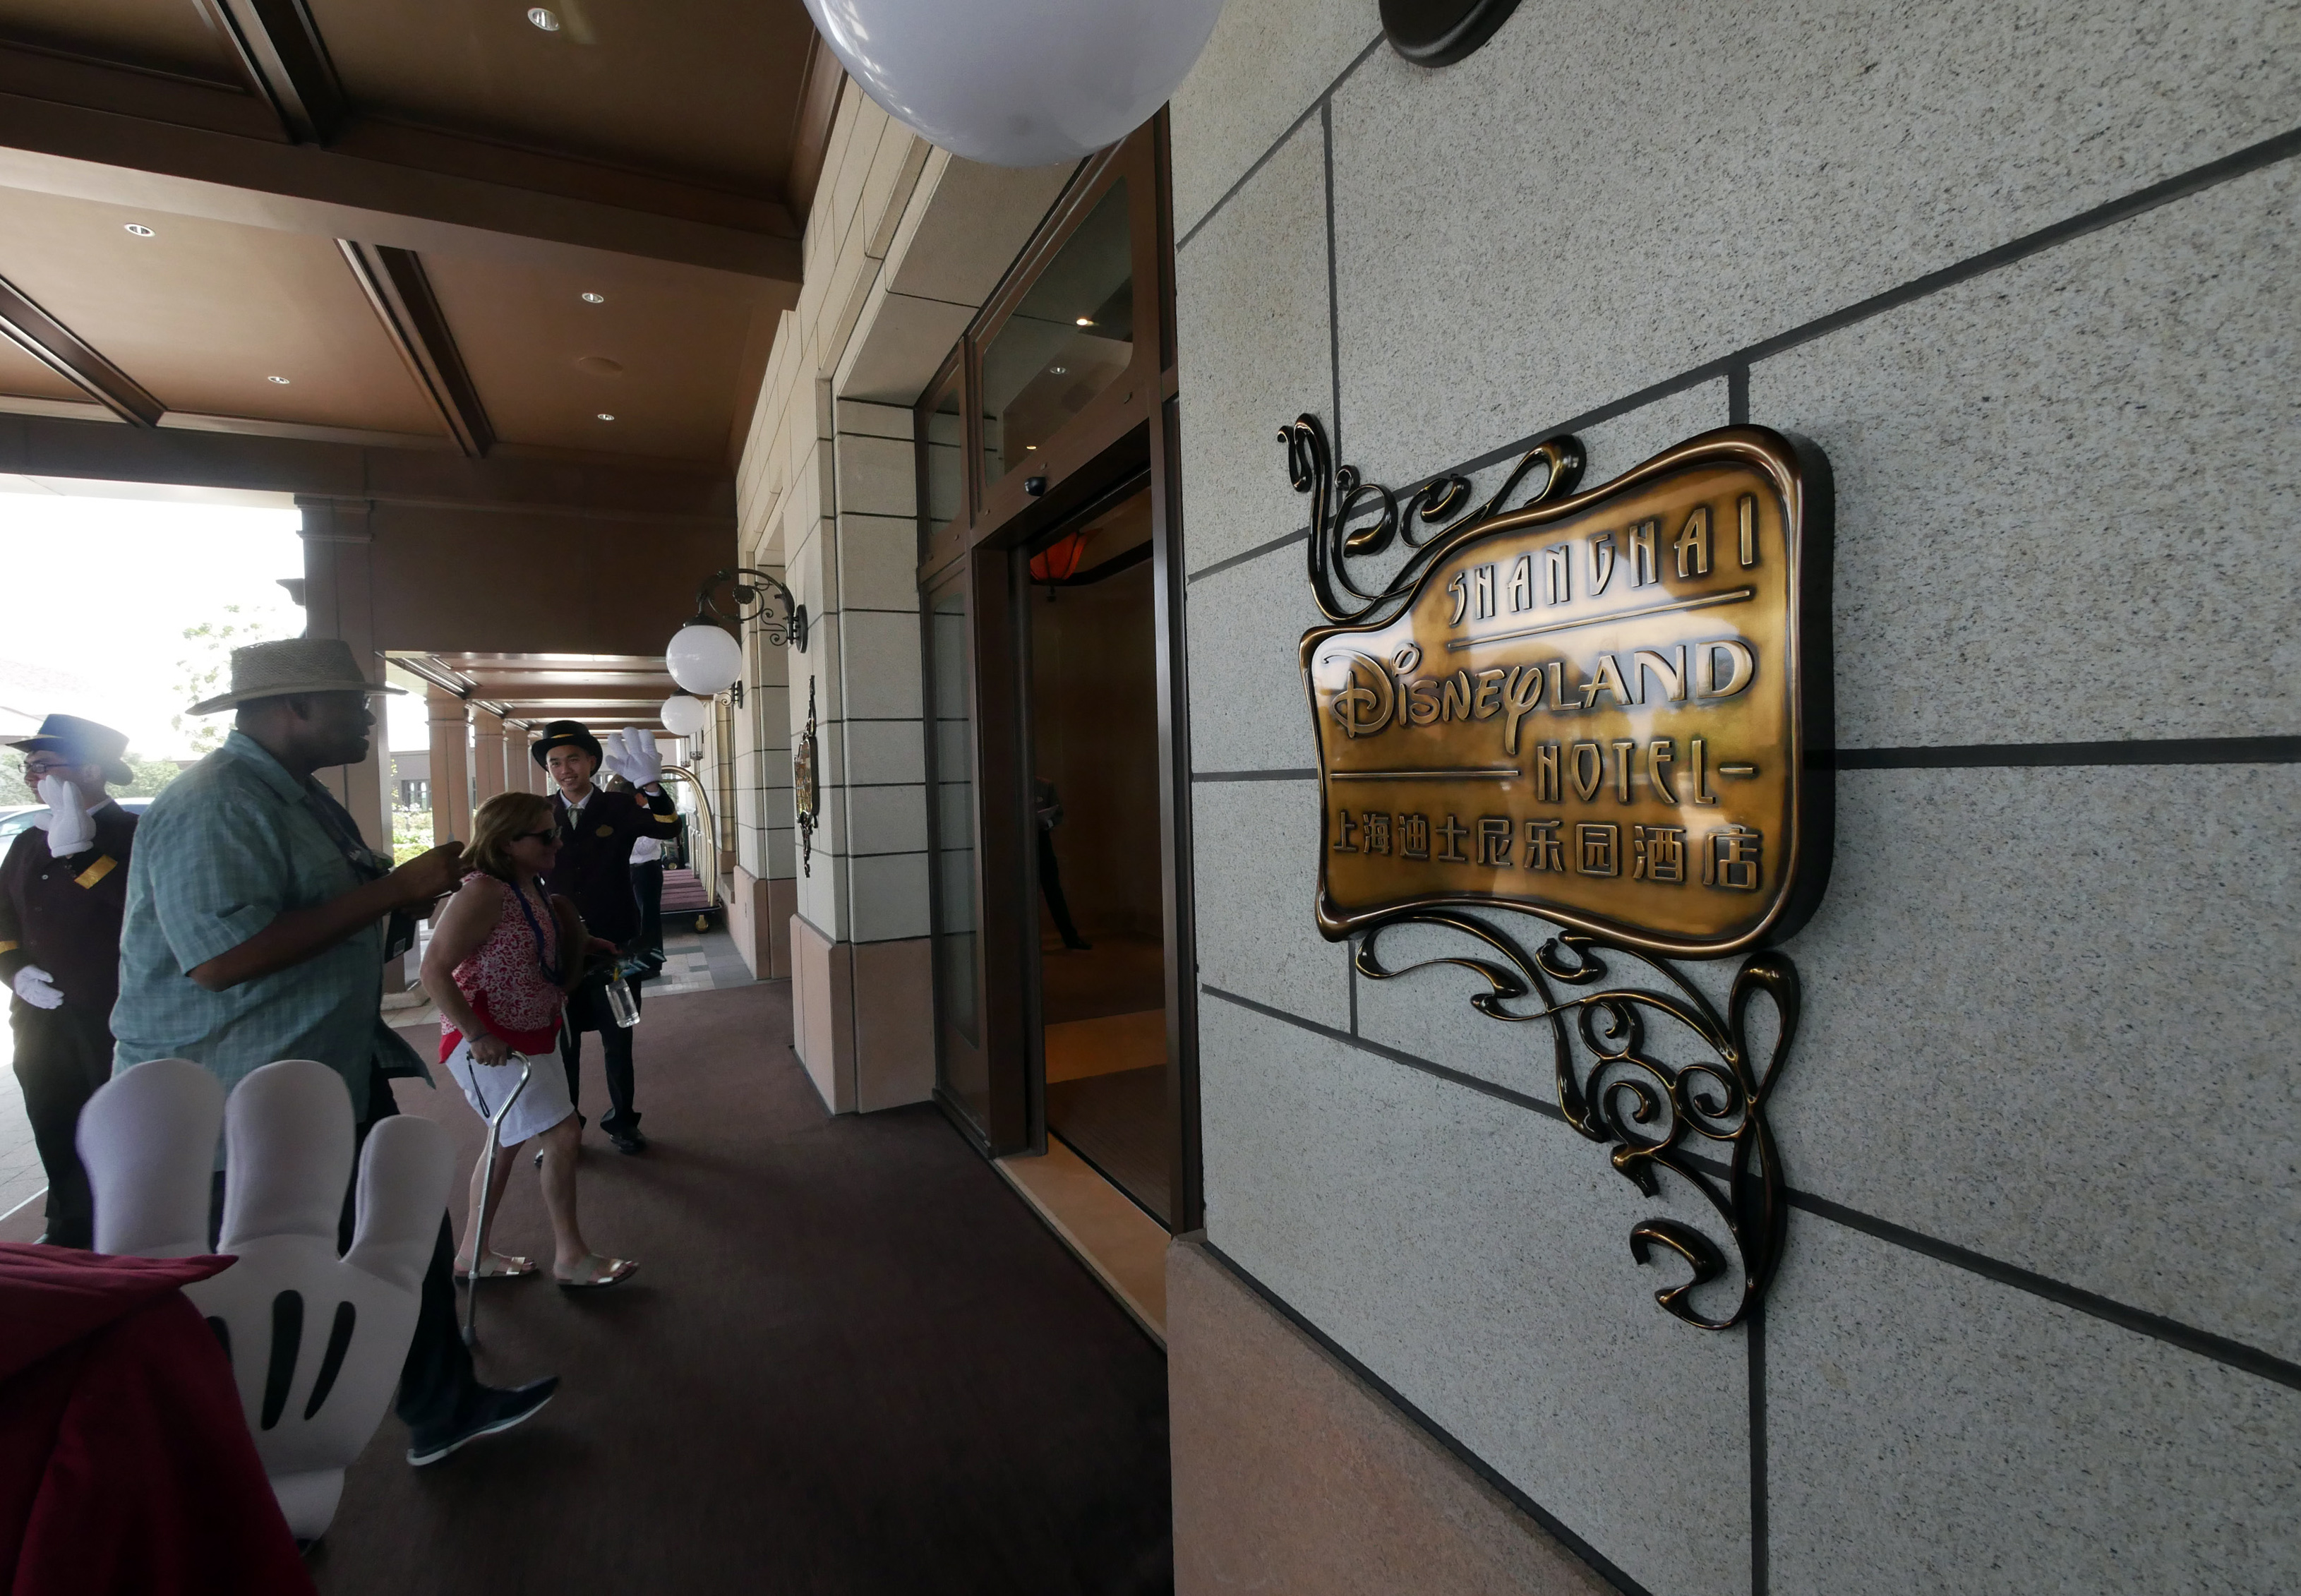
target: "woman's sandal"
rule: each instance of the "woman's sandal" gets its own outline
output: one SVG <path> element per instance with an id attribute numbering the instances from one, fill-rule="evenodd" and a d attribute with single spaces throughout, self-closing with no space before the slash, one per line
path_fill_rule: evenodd
<path id="1" fill-rule="evenodd" d="M 559 1276 L 555 1269 L 553 1277 L 561 1289 L 568 1291 L 604 1289 L 628 1278 L 639 1266 L 636 1261 L 628 1259 L 608 1258 L 600 1260 L 606 1266 L 603 1273 L 592 1273 L 587 1278 L 571 1279 Z"/>
<path id="2" fill-rule="evenodd" d="M 483 1279 L 515 1278 L 540 1273 L 540 1267 L 532 1259 L 516 1255 L 504 1255 L 491 1252 L 480 1268 L 480 1277 Z M 454 1278 L 459 1283 L 468 1283 L 472 1276 L 470 1271 L 459 1265 L 454 1269 Z"/>

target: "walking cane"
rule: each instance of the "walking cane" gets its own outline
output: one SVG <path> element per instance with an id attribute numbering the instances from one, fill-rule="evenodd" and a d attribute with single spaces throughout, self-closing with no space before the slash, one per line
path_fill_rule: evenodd
<path id="1" fill-rule="evenodd" d="M 481 1278 L 486 1257 L 481 1244 L 486 1238 L 489 1192 L 493 1183 L 492 1174 L 493 1159 L 498 1147 L 500 1125 L 531 1080 L 532 1063 L 522 1055 L 523 1071 L 514 1090 L 489 1120 L 481 1163 L 483 1171 L 473 1249 L 473 1266 L 468 1280 L 463 1340 L 467 1347 L 475 1344 L 477 1290 Z"/>

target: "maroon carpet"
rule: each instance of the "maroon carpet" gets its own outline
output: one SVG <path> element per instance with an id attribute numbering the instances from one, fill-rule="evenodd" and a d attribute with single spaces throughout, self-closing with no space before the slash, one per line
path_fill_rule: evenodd
<path id="1" fill-rule="evenodd" d="M 481 1372 L 504 1384 L 556 1371 L 563 1392 L 528 1425 L 420 1472 L 404 1463 L 405 1430 L 390 1418 L 349 1475 L 339 1517 L 310 1561 L 329 1596 L 507 1596 L 511 1592 L 1122 1593 L 1172 1588 L 1164 1358 L 931 1106 L 831 1119 L 789 1049 L 788 986 L 777 983 L 651 1000 L 637 1041 L 639 1095 L 653 1150 L 624 1158 L 589 1132 L 581 1197 L 585 1230 L 599 1249 L 640 1259 L 636 1279 L 603 1293 L 568 1296 L 540 1278 L 487 1284 L 481 1293 Z M 502 1249 L 548 1258 L 548 1234 L 532 1169 L 520 1165 L 497 1237 Z M 401 1100 L 454 1131 L 468 1168 L 481 1127 L 458 1095 L 414 1085 Z M 583 1099 L 595 1120 L 605 1100 L 592 1039 Z"/>

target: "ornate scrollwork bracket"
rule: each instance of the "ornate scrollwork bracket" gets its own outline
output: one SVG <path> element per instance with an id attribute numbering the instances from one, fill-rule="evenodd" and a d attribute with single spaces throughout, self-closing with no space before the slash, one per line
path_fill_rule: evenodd
<path id="1" fill-rule="evenodd" d="M 1470 970 L 1487 983 L 1468 1000 L 1483 1015 L 1510 1024 L 1547 1023 L 1552 1040 L 1558 1106 L 1567 1124 L 1591 1141 L 1611 1145 L 1611 1166 L 1650 1197 L 1661 1194 L 1660 1173 L 1667 1171 L 1695 1190 L 1716 1210 L 1738 1254 L 1743 1289 L 1731 1314 L 1705 1317 L 1690 1300 L 1694 1290 L 1725 1275 L 1728 1263 L 1709 1233 L 1680 1221 L 1655 1216 L 1632 1227 L 1629 1248 L 1636 1263 L 1647 1264 L 1657 1244 L 1678 1255 L 1692 1269 L 1691 1278 L 1654 1292 L 1660 1307 L 1692 1325 L 1719 1331 L 1738 1324 L 1762 1296 L 1780 1258 L 1786 1228 L 1786 1185 L 1779 1155 L 1766 1122 L 1766 1105 L 1795 1038 L 1800 1010 L 1800 981 L 1794 963 L 1778 950 L 1761 950 L 1742 961 L 1723 1015 L 1670 961 L 1574 932 L 1558 932 L 1530 956 L 1517 940 L 1480 918 L 1440 909 L 1408 912 L 1364 932 L 1356 945 L 1355 967 L 1369 979 L 1390 980 L 1439 965 Z M 1476 940 L 1486 951 L 1388 968 L 1378 955 L 1384 932 L 1410 923 L 1441 927 Z M 1648 1040 L 1649 1017 L 1705 1049 L 1709 1056 L 1674 1065 L 1660 1057 Z M 1753 1054 L 1750 1005 L 1761 995 L 1771 1002 L 1778 1024 L 1762 1065 Z M 1611 981 L 1610 958 L 1641 963 L 1657 977 L 1653 989 Z M 1695 1151 L 1707 1143 L 1723 1152 L 1723 1164 Z M 1536 1007 L 1517 1013 L 1511 1006 L 1531 997 Z"/>
<path id="2" fill-rule="evenodd" d="M 700 585 L 698 597 L 698 618 L 741 629 L 742 623 L 756 622 L 763 639 L 772 647 L 789 647 L 802 654 L 807 648 L 807 620 L 806 609 L 783 582 L 769 572 L 745 566 L 715 572 Z M 728 589 L 728 606 L 723 609 L 715 596 L 722 588 Z M 781 614 L 773 606 L 780 603 Z"/>
<path id="3" fill-rule="evenodd" d="M 1349 625 L 1376 620 L 1402 604 L 1432 565 L 1463 535 L 1503 512 L 1506 503 L 1538 469 L 1542 480 L 1520 508 L 1571 495 L 1580 480 L 1586 455 L 1577 439 L 1563 434 L 1544 440 L 1525 453 L 1491 497 L 1471 509 L 1472 485 L 1465 476 L 1451 473 L 1434 478 L 1401 498 L 1391 488 L 1364 480 L 1356 466 L 1335 464 L 1324 427 L 1317 416 L 1306 413 L 1278 432 L 1294 490 L 1312 497 L 1308 576 L 1314 597 L 1327 620 Z M 1351 560 L 1379 557 L 1396 545 L 1410 556 L 1386 584 L 1372 593 L 1356 585 L 1346 567 Z"/>

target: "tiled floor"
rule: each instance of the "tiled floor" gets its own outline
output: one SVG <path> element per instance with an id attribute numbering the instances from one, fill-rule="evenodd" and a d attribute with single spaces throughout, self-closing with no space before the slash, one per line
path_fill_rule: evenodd
<path id="1" fill-rule="evenodd" d="M 649 1001 L 670 996 L 749 985 L 755 981 L 724 930 L 666 932 L 666 963 L 663 977 L 646 985 L 645 997 Z M 8 1068 L 13 1049 L 13 1029 L 0 1022 L 0 1219 L 43 1195 L 46 1186 L 21 1099 Z M 389 1011 L 387 1017 L 394 1026 L 437 1025 L 437 1008 L 427 1005 Z M 8 1233 L 29 1222 L 32 1234 L 38 1234 L 38 1210 L 36 1204 Z"/>

